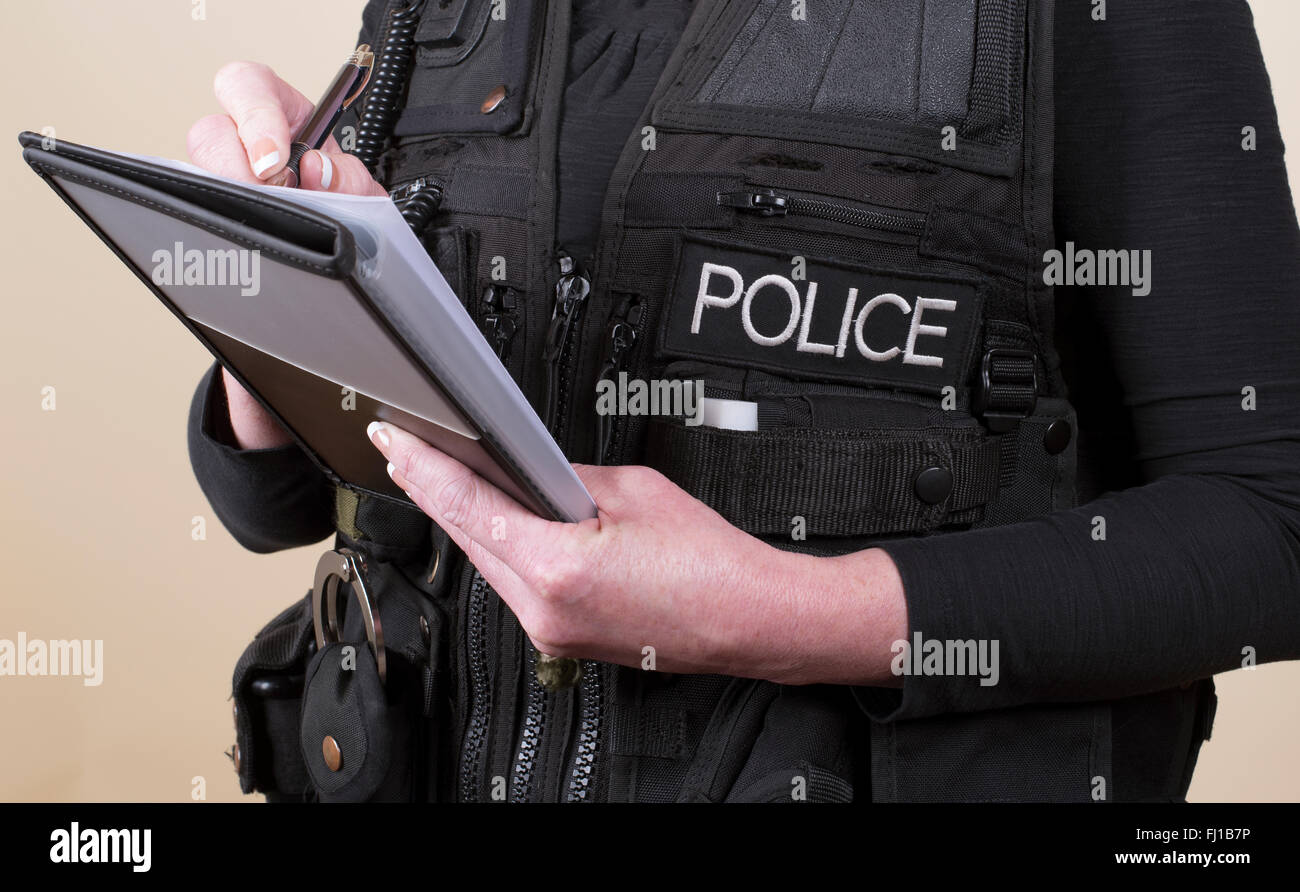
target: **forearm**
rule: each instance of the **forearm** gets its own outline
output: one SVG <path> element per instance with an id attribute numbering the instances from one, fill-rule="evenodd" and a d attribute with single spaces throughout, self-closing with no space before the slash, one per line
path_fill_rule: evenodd
<path id="1" fill-rule="evenodd" d="M 220 371 L 224 390 L 229 421 L 236 444 L 243 449 L 264 449 L 282 447 L 292 442 L 292 438 L 279 422 L 256 401 L 223 366 Z"/>
<path id="2" fill-rule="evenodd" d="M 269 448 L 244 448 L 236 439 L 218 366 L 213 366 L 200 382 L 193 399 L 188 424 L 189 455 L 193 472 L 219 519 L 242 546 L 257 552 L 269 552 L 319 541 L 332 531 L 332 490 L 326 477 L 297 445 L 291 442 Z"/>
<path id="3" fill-rule="evenodd" d="M 997 684 L 983 685 L 971 675 L 907 675 L 902 693 L 875 695 L 874 718 L 893 719 L 1001 708 L 1029 703 L 1110 699 L 1158 690 L 1241 667 L 1247 658 L 1262 662 L 1300 658 L 1300 511 L 1276 504 L 1225 478 L 1190 476 L 1170 477 L 1081 507 L 1012 526 L 892 543 L 884 547 L 894 561 L 906 602 L 907 630 L 897 638 L 998 644 Z M 856 576 L 830 563 L 826 572 L 846 586 L 856 579 L 868 592 L 895 584 L 870 551 L 851 556 L 843 564 L 857 566 Z M 859 658 L 860 671 L 813 679 L 850 684 L 879 672 L 879 640 Z M 815 620 L 824 635 L 838 635 L 835 625 L 846 620 L 836 607 Z M 1095 537 L 1097 516 L 1106 520 L 1106 539 Z M 869 635 L 863 620 L 857 634 Z"/>
<path id="4" fill-rule="evenodd" d="M 874 548 L 838 557 L 821 557 L 769 549 L 751 577 L 756 591 L 739 593 L 738 605 L 766 604 L 756 628 L 742 634 L 755 665 L 743 673 L 786 684 L 821 683 L 897 687 L 903 680 L 890 671 L 893 643 L 906 638 L 909 631 L 907 605 L 900 576 L 890 555 L 882 549 Z"/>
<path id="5" fill-rule="evenodd" d="M 757 654 L 758 674 L 786 684 L 817 683 L 906 688 L 905 695 L 878 696 L 879 716 L 907 717 L 1008 707 L 1033 702 L 1110 699 L 1158 690 L 1254 663 L 1300 658 L 1300 506 L 1270 499 L 1224 476 L 1180 475 L 1097 500 L 1089 505 L 1011 526 L 897 542 L 831 559 L 775 551 L 751 578 L 759 591 L 738 593 L 737 602 L 766 604 L 758 629 L 745 630 L 746 640 L 772 642 L 771 651 Z M 901 641 L 913 645 L 915 635 L 928 642 L 974 642 L 999 655 L 994 685 L 969 675 L 897 675 L 892 668 Z"/>

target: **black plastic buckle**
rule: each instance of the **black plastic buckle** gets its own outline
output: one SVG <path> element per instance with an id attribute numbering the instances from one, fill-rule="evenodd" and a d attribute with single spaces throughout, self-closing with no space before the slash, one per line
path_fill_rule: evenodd
<path id="1" fill-rule="evenodd" d="M 1038 388 L 1036 355 L 1031 351 L 1007 348 L 994 348 L 985 353 L 981 364 L 980 381 L 974 396 L 974 410 L 992 433 L 1005 433 L 1014 429 L 1036 409 Z"/>

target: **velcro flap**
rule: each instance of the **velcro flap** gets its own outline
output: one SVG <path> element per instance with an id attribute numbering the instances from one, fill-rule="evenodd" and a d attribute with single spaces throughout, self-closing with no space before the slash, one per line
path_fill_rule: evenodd
<path id="1" fill-rule="evenodd" d="M 736 431 L 662 422 L 650 426 L 648 463 L 738 527 L 756 535 L 789 536 L 800 517 L 807 536 L 862 536 L 891 533 L 915 533 L 946 525 L 974 523 L 999 489 L 999 441 L 973 430 L 899 432 L 801 429 Z M 950 488 L 933 504 L 920 497 L 918 477 L 937 468 L 951 475 Z"/>

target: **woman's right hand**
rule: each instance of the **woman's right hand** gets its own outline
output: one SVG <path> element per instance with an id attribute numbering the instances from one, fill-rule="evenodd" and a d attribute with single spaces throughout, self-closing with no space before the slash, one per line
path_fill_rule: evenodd
<path id="1" fill-rule="evenodd" d="M 292 136 L 314 109 L 312 103 L 263 64 L 236 61 L 225 66 L 216 75 L 213 89 L 225 113 L 206 116 L 192 125 L 187 138 L 188 155 L 194 164 L 216 174 L 252 184 L 280 185 L 284 173 Z M 322 150 L 305 153 L 300 163 L 299 188 L 362 195 L 384 196 L 388 192 L 372 178 L 360 159 L 343 152 L 332 135 Z M 238 445 L 243 449 L 271 448 L 291 443 L 291 437 L 223 367 L 222 371 L 232 426 Z"/>

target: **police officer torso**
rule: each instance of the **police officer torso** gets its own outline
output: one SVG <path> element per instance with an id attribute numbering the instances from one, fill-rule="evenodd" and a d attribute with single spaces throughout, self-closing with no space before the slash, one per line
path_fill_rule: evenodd
<path id="1" fill-rule="evenodd" d="M 780 547 L 833 555 L 894 538 L 1012 522 L 1074 504 L 1072 420 L 1052 351 L 1052 296 L 1039 271 L 1052 241 L 1051 3 L 1044 0 L 957 0 L 945 4 L 833 0 L 723 0 L 697 3 L 680 42 L 613 170 L 590 264 L 566 256 L 556 243 L 554 170 L 570 23 L 568 3 L 428 2 L 413 26 L 413 58 L 400 115 L 376 173 L 402 203 L 424 193 L 422 241 L 572 461 L 652 465 L 739 527 Z M 798 688 L 717 676 L 681 676 L 588 662 L 576 687 L 550 692 L 539 684 L 527 635 L 485 582 L 423 515 L 340 492 L 339 542 L 364 554 L 388 649 L 386 680 L 341 703 L 309 667 L 306 701 L 284 700 L 280 731 L 240 725 L 244 786 L 324 799 L 788 801 L 801 780 L 808 799 L 1089 798 L 1089 778 L 1110 775 L 1107 704 L 1043 707 L 884 723 L 891 693 L 824 686 Z M 703 381 L 704 397 L 752 405 L 755 422 L 688 425 L 679 417 L 596 413 L 597 381 Z M 299 609 L 281 617 L 276 659 L 246 657 L 236 675 L 237 702 L 270 717 L 279 702 L 240 693 L 261 667 L 307 660 L 311 646 Z M 338 769 L 320 742 L 326 736 L 362 754 Z M 385 3 L 371 2 L 365 14 L 381 51 Z"/>

